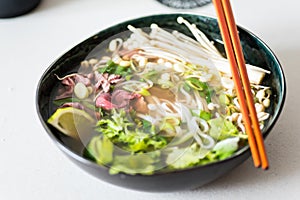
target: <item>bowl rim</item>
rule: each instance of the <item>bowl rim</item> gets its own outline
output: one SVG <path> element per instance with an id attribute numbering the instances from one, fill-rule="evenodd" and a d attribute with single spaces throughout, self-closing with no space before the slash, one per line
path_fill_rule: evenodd
<path id="1" fill-rule="evenodd" d="M 39 95 L 41 86 L 44 80 L 60 58 L 69 52 L 76 47 L 96 36 L 102 32 L 127 23 L 127 24 L 133 21 L 145 19 L 153 17 L 170 16 L 181 16 L 201 17 L 217 21 L 215 17 L 203 14 L 199 14 L 186 12 L 176 12 L 172 13 L 167 13 L 153 14 L 136 17 L 119 22 L 103 28 L 99 31 L 93 34 L 87 38 L 78 43 L 74 46 L 63 53 L 52 62 L 43 73 L 37 85 L 36 94 L 36 110 L 39 118 L 45 130 L 52 140 L 63 152 L 77 161 L 93 168 L 100 168 L 106 170 L 110 168 L 104 165 L 100 165 L 74 152 L 66 146 L 60 141 L 56 137 L 49 128 L 47 124 L 44 120 L 40 110 L 39 101 Z M 264 140 L 268 135 L 271 130 L 272 130 L 282 111 L 285 103 L 287 90 L 286 79 L 283 70 L 282 66 L 279 61 L 275 54 L 267 44 L 261 39 L 253 33 L 247 29 L 237 24 L 238 28 L 242 30 L 250 36 L 258 41 L 262 46 L 265 49 L 269 52 L 272 59 L 278 67 L 279 74 L 282 78 L 280 83 L 281 87 L 281 92 L 279 97 L 278 106 L 279 106 L 274 114 L 269 126 L 267 128 L 263 133 Z M 120 173 L 120 174 L 134 177 L 138 176 L 149 177 L 175 173 L 183 173 L 183 172 L 199 170 L 223 163 L 228 162 L 246 153 L 250 153 L 250 148 L 248 144 L 242 148 L 226 159 L 202 165 L 191 167 L 184 169 L 178 169 L 170 171 L 164 172 L 155 172 L 151 175 L 139 174 L 131 175 L 133 174 Z"/>

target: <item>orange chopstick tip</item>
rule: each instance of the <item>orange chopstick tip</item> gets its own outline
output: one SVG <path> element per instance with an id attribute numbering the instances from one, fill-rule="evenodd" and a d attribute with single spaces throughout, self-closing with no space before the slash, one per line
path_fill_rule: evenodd
<path id="1" fill-rule="evenodd" d="M 262 166 L 262 169 L 266 171 L 269 170 L 269 166 L 268 166 L 264 168 Z"/>
<path id="2" fill-rule="evenodd" d="M 262 165 L 262 169 L 264 170 L 268 170 L 269 169 L 269 165 L 265 164 L 266 165 Z"/>
<path id="3" fill-rule="evenodd" d="M 254 163 L 254 166 L 257 168 L 261 167 L 261 164 L 259 163 Z"/>

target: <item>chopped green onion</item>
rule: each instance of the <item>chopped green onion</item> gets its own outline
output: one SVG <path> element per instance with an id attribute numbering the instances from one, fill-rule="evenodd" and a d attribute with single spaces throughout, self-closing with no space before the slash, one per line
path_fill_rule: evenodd
<path id="1" fill-rule="evenodd" d="M 209 112 L 207 112 L 203 110 L 201 110 L 200 113 L 200 118 L 201 118 L 207 121 L 211 119 L 211 113 Z"/>
<path id="2" fill-rule="evenodd" d="M 138 93 L 144 96 L 150 96 L 151 94 L 146 88 L 142 88 L 141 90 L 136 93 Z"/>

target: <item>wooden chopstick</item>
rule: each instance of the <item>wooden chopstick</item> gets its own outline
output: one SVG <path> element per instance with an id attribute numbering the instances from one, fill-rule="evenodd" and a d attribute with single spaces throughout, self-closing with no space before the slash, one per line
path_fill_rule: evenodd
<path id="1" fill-rule="evenodd" d="M 236 54 L 236 58 L 240 72 L 244 89 L 248 103 L 248 107 L 250 112 L 250 118 L 251 118 L 258 149 L 261 160 L 262 168 L 267 170 L 268 166 L 268 161 L 265 149 L 264 143 L 259 124 L 257 117 L 256 109 L 255 109 L 253 97 L 251 90 L 250 83 L 247 73 L 244 57 L 241 46 L 240 41 L 237 30 L 237 27 L 234 18 L 231 6 L 229 0 L 222 0 L 222 3 L 225 13 L 232 41 L 235 54 Z"/>
<path id="2" fill-rule="evenodd" d="M 237 30 L 237 28 L 229 0 L 213 0 L 218 18 L 221 34 L 225 45 L 225 49 L 228 59 L 230 63 L 233 80 L 234 81 L 241 110 L 245 126 L 251 152 L 254 164 L 257 168 L 261 165 L 263 169 L 267 169 L 269 165 L 260 128 L 254 103 L 249 80 L 247 72 L 243 54 Z"/>

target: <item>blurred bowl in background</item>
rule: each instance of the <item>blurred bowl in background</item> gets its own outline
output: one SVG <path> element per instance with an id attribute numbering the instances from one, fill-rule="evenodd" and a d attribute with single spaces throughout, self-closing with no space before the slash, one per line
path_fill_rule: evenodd
<path id="1" fill-rule="evenodd" d="M 207 4 L 211 3 L 211 0 L 156 0 L 159 2 L 169 7 L 177 9 L 190 9 L 203 6 Z"/>
<path id="2" fill-rule="evenodd" d="M 41 0 L 0 0 L 0 18 L 9 18 L 19 16 L 29 12 L 38 6 Z"/>

